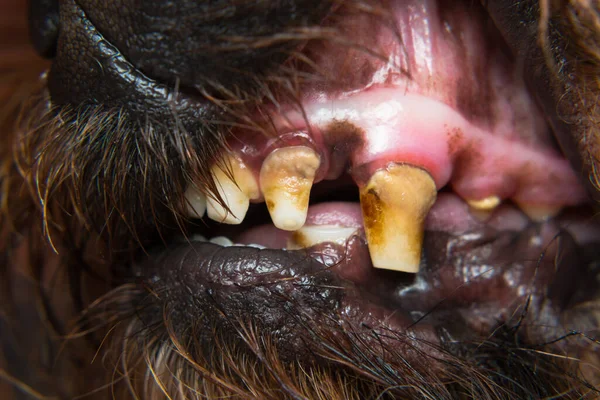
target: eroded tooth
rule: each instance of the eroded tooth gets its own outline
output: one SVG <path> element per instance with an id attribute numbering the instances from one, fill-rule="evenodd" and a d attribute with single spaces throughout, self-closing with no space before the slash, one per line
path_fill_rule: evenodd
<path id="1" fill-rule="evenodd" d="M 307 248 L 320 243 L 329 242 L 345 245 L 348 240 L 357 230 L 357 228 L 332 225 L 313 225 L 309 226 L 304 226 L 300 229 L 292 234 L 288 240 L 287 248 L 291 250 L 298 249 Z"/>
<path id="2" fill-rule="evenodd" d="M 376 172 L 370 179 L 366 185 L 360 189 L 360 199 L 366 236 L 373 265 L 377 268 L 387 269 L 414 273 L 418 272 L 419 268 L 424 230 L 424 221 L 437 196 L 436 186 L 430 174 L 422 169 L 409 165 L 398 164 Z"/>
<path id="3" fill-rule="evenodd" d="M 264 161 L 260 173 L 260 183 L 267 207 L 275 226 L 280 229 L 290 231 L 296 231 L 304 225 L 307 215 L 310 193 L 317 170 L 320 165 L 320 157 L 314 150 L 305 146 L 292 146 L 274 150 Z"/>
<path id="4" fill-rule="evenodd" d="M 194 185 L 190 185 L 187 189 L 185 193 L 185 197 L 187 204 L 186 210 L 187 214 L 190 218 L 202 218 L 206 210 L 207 205 L 207 201 L 205 195 L 201 192 Z"/>
<path id="5" fill-rule="evenodd" d="M 549 219 L 554 217 L 559 214 L 562 208 L 558 206 L 540 205 L 532 204 L 528 204 L 517 202 L 518 206 L 523 212 L 526 215 L 534 222 L 543 222 Z"/>
<path id="6" fill-rule="evenodd" d="M 218 222 L 228 224 L 238 224 L 242 222 L 247 212 L 249 205 L 249 200 L 258 198 L 260 194 L 257 182 L 252 173 L 242 161 L 232 156 L 225 160 L 224 164 L 228 169 L 223 169 L 217 165 L 212 167 L 211 172 L 219 194 L 225 203 L 226 207 L 220 203 L 217 199 L 210 197 L 207 200 L 207 214 L 209 218 Z M 231 172 L 232 180 L 226 171 Z"/>

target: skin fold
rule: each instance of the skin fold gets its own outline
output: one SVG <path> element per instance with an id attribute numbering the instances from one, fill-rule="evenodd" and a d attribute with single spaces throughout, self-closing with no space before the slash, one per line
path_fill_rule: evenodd
<path id="1" fill-rule="evenodd" d="M 183 195 L 190 180 L 208 192 L 217 192 L 208 168 L 225 154 L 232 127 L 250 123 L 265 98 L 289 103 L 297 98 L 293 83 L 324 77 L 309 74 L 304 49 L 310 41 L 334 41 L 336 21 L 363 13 L 385 16 L 387 2 L 366 1 L 197 1 L 180 0 L 174 9 L 165 1 L 38 0 L 29 11 L 22 1 L 0 0 L 0 391 L 6 399 L 198 399 L 202 398 L 331 399 L 398 398 L 450 399 L 597 398 L 600 386 L 598 342 L 598 245 L 583 246 L 566 234 L 549 249 L 538 250 L 526 239 L 543 225 L 530 226 L 519 236 L 501 236 L 489 249 L 483 237 L 476 243 L 439 234 L 425 237 L 429 260 L 444 259 L 448 242 L 465 252 L 459 258 L 478 264 L 491 247 L 500 260 L 506 253 L 538 261 L 513 267 L 523 276 L 534 277 L 524 293 L 507 292 L 517 302 L 496 312 L 481 305 L 483 296 L 498 289 L 494 277 L 447 290 L 441 284 L 426 295 L 406 293 L 399 311 L 389 314 L 388 298 L 364 305 L 391 281 L 409 284 L 409 278 L 382 274 L 371 291 L 347 281 L 321 264 L 295 253 L 283 256 L 246 248 L 228 253 L 247 269 L 234 269 L 216 245 L 193 245 L 202 257 L 186 265 L 176 238 L 193 234 Z M 598 98 L 600 91 L 600 4 L 591 0 L 482 0 L 482 7 L 499 32 L 553 132 L 558 147 L 573 166 L 592 199 L 600 198 Z M 404 329 L 410 311 L 425 316 Z M 174 26 L 171 34 L 156 39 L 155 31 Z"/>

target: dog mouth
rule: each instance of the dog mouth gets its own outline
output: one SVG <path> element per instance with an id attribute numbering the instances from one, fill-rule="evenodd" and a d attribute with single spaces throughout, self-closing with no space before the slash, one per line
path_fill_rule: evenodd
<path id="1" fill-rule="evenodd" d="M 544 344 L 564 335 L 565 312 L 595 297 L 596 283 L 580 284 L 587 277 L 594 281 L 598 229 L 580 178 L 560 153 L 542 113 L 529 93 L 518 64 L 479 4 L 408 1 L 394 4 L 384 20 L 363 14 L 346 14 L 343 8 L 323 24 L 338 31 L 342 40 L 309 40 L 286 66 L 308 75 L 318 70 L 320 78 L 302 82 L 295 103 L 276 93 L 255 108 L 253 120 L 231 131 L 227 154 L 210 168 L 216 191 L 206 191 L 200 183 L 190 181 L 185 197 L 189 222 L 184 236 L 157 247 L 133 266 L 135 275 L 175 309 L 179 320 L 210 327 L 218 317 L 225 329 L 233 329 L 229 321 L 250 318 L 262 331 L 271 332 L 281 354 L 292 359 L 312 357 L 315 350 L 306 341 L 306 331 L 364 332 L 366 344 L 385 342 L 389 349 L 407 346 L 398 336 L 417 338 L 435 347 L 454 339 L 469 340 L 528 314 L 532 321 L 546 321 L 544 327 L 532 323 L 526 330 L 531 341 Z"/>

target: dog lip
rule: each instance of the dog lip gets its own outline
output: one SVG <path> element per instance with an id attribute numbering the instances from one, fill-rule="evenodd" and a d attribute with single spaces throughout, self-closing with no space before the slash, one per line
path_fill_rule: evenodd
<path id="1" fill-rule="evenodd" d="M 408 333 L 429 343 L 436 341 L 432 326 L 427 324 L 414 325 L 410 314 L 396 307 L 378 302 L 375 296 L 336 272 L 339 260 L 323 258 L 319 262 L 313 247 L 311 253 L 303 250 L 291 251 L 235 246 L 225 248 L 208 242 L 193 242 L 175 246 L 150 256 L 134 266 L 134 272 L 161 300 L 169 302 L 183 315 L 193 318 L 194 323 L 205 323 L 211 325 L 204 318 L 235 318 L 239 316 L 250 316 L 256 324 L 269 332 L 273 332 L 282 344 L 280 351 L 283 358 L 294 360 L 314 357 L 308 350 L 309 343 L 302 340 L 306 327 L 324 333 L 335 331 L 341 334 L 362 332 L 366 334 L 364 340 L 381 344 L 381 340 L 388 341 L 390 348 L 396 348 L 403 342 L 391 332 L 396 332 L 403 337 Z M 383 338 L 379 335 L 386 332 L 392 337 Z"/>
<path id="2" fill-rule="evenodd" d="M 349 275 L 339 274 L 339 270 L 344 268 L 351 269 L 351 265 L 363 265 L 363 259 L 355 254 L 352 260 L 343 258 L 347 250 L 355 247 L 365 249 L 364 243 L 357 243 L 364 239 L 357 236 L 351 239 L 345 249 L 335 243 L 325 243 L 302 250 L 263 249 L 249 246 L 233 246 L 225 247 L 209 242 L 193 242 L 172 246 L 164 250 L 159 250 L 134 266 L 134 274 L 140 277 L 156 276 L 158 278 L 172 273 L 188 275 L 192 281 L 205 282 L 225 288 L 229 287 L 236 288 L 271 285 L 284 280 L 315 276 L 321 274 L 331 275 L 337 281 L 336 285 L 344 287 L 351 283 L 357 283 L 359 279 L 348 279 Z"/>

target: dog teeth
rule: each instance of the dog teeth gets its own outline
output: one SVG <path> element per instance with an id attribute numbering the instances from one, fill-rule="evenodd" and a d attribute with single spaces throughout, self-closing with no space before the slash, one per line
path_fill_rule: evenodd
<path id="1" fill-rule="evenodd" d="M 287 244 L 287 248 L 291 250 L 307 248 L 320 243 L 329 242 L 345 245 L 349 238 L 356 234 L 357 228 L 331 225 L 312 225 L 310 226 L 304 226 L 300 229 L 292 234 Z"/>
<path id="2" fill-rule="evenodd" d="M 230 167 L 230 172 L 233 179 L 219 166 L 215 165 L 211 170 L 212 176 L 216 185 L 218 192 L 225 204 L 225 206 L 220 203 L 216 198 L 210 197 L 207 200 L 207 214 L 209 218 L 218 222 L 228 224 L 240 224 L 244 219 L 248 209 L 250 199 L 257 199 L 260 194 L 257 182 L 252 173 L 242 161 L 230 156 L 224 165 Z"/>
<path id="3" fill-rule="evenodd" d="M 562 209 L 561 207 L 557 207 L 545 205 L 536 205 L 521 203 L 517 202 L 518 206 L 529 219 L 535 222 L 543 222 L 558 215 Z"/>
<path id="4" fill-rule="evenodd" d="M 210 239 L 209 242 L 215 244 L 225 247 L 228 247 L 233 245 L 234 244 L 231 240 L 224 236 L 218 236 Z"/>
<path id="5" fill-rule="evenodd" d="M 187 217 L 199 219 L 202 218 L 206 210 L 207 205 L 207 201 L 205 195 L 201 192 L 194 185 L 190 185 L 187 189 L 185 193 L 185 197 L 187 204 L 186 211 Z"/>
<path id="6" fill-rule="evenodd" d="M 491 216 L 496 208 L 501 204 L 502 200 L 497 196 L 493 195 L 482 199 L 476 200 L 471 199 L 466 201 L 470 209 L 471 214 L 477 219 L 482 222 L 488 221 Z"/>
<path id="7" fill-rule="evenodd" d="M 275 226 L 280 229 L 290 231 L 296 231 L 304 225 L 308 210 L 310 192 L 315 178 L 316 172 L 320 165 L 320 157 L 314 150 L 305 146 L 293 146 L 274 150 L 263 162 L 260 173 L 260 184 L 270 215 Z"/>
<path id="8" fill-rule="evenodd" d="M 363 216 L 366 236 L 373 265 L 377 268 L 387 269 L 414 273 L 418 272 L 420 263 L 425 219 L 437 196 L 436 186 L 430 174 L 423 170 L 414 166 L 397 164 L 375 172 L 365 186 L 360 189 L 360 200 Z"/>
<path id="9" fill-rule="evenodd" d="M 468 200 L 466 201 L 470 208 L 477 211 L 487 211 L 491 212 L 498 206 L 501 204 L 501 199 L 497 196 L 493 195 L 482 199 L 476 200 Z"/>

